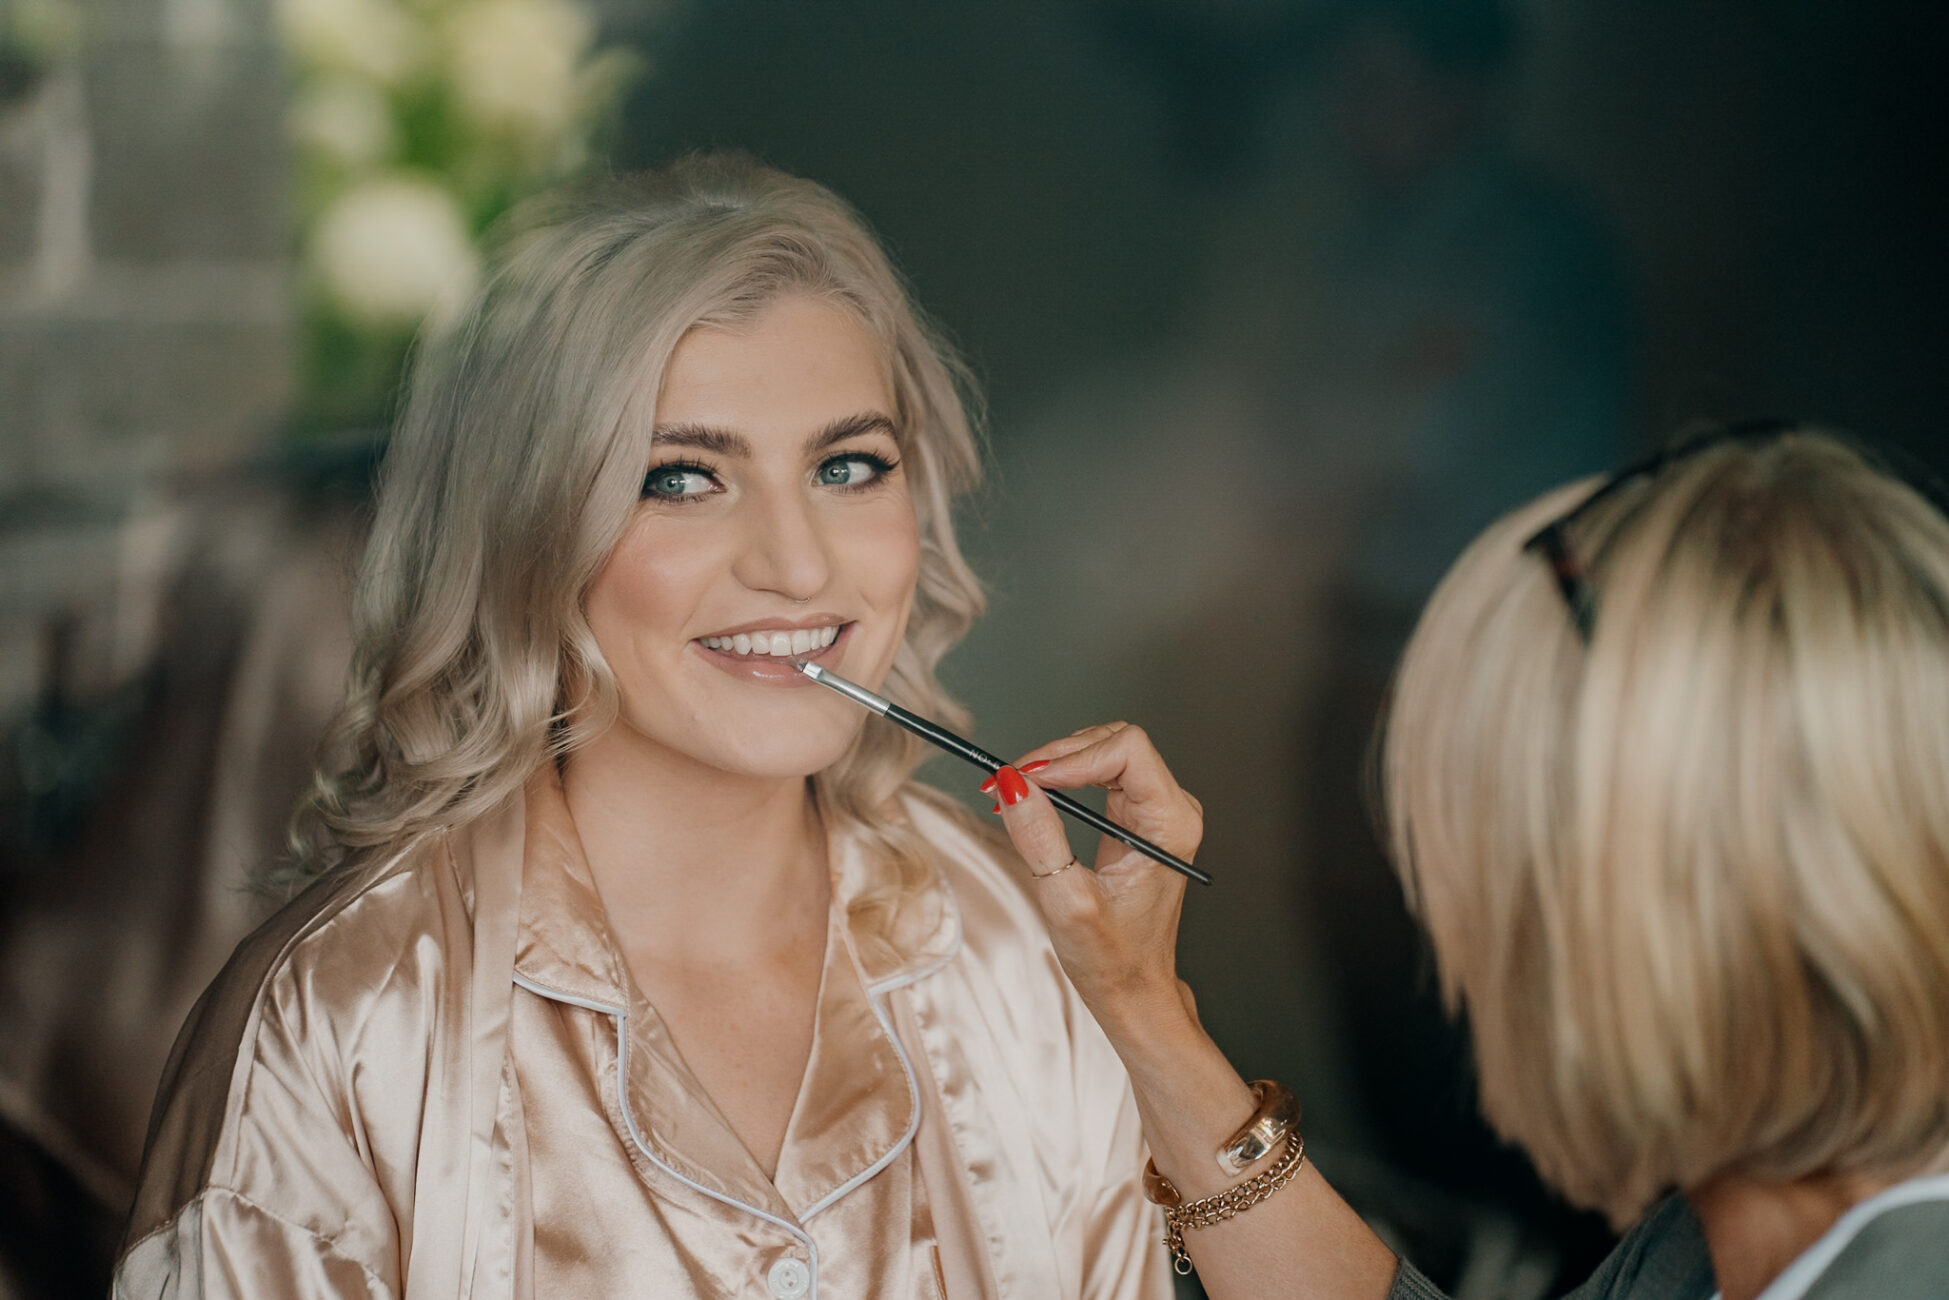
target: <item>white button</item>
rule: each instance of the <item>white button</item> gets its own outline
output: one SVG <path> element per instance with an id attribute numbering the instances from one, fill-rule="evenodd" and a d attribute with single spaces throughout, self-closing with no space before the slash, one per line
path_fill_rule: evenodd
<path id="1" fill-rule="evenodd" d="M 796 1258 L 784 1258 L 775 1263 L 768 1272 L 767 1284 L 771 1294 L 779 1300 L 798 1300 L 809 1292 L 811 1276 L 808 1266 Z"/>

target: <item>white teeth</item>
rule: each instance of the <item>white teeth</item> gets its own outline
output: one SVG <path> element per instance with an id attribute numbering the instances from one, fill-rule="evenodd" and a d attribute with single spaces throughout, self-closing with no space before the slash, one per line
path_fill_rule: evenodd
<path id="1" fill-rule="evenodd" d="M 740 656 L 754 654 L 773 656 L 802 656 L 834 644 L 841 630 L 839 625 L 783 632 L 739 633 L 727 636 L 713 636 L 701 638 L 701 644 L 710 649 L 730 652 Z"/>

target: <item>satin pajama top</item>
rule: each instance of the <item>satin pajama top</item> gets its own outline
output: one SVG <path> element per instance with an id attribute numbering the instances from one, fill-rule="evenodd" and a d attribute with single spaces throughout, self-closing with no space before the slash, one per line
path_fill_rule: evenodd
<path id="1" fill-rule="evenodd" d="M 1166 1299 L 1171 1292 L 1158 1212 L 1141 1196 L 1142 1140 L 1128 1078 L 1059 968 L 1013 855 L 925 793 L 905 796 L 901 809 L 933 849 L 933 874 L 884 952 L 856 942 L 846 906 L 865 883 L 867 848 L 854 836 L 832 836 L 833 906 L 811 1050 L 774 1177 L 767 1178 L 697 1083 L 619 955 L 552 769 L 498 811 L 467 827 L 427 838 L 383 865 L 321 881 L 244 942 L 186 1022 L 160 1089 L 116 1296 L 638 1297 Z"/>

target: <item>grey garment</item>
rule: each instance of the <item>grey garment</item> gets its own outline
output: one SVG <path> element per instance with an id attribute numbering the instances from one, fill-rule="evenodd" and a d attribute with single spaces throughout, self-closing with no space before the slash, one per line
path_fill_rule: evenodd
<path id="1" fill-rule="evenodd" d="M 1887 1210 L 1865 1225 L 1805 1293 L 1804 1300 L 1941 1300 L 1949 1295 L 1949 1201 L 1928 1201 Z M 1717 1289 L 1702 1228 L 1685 1200 L 1673 1195 L 1631 1231 L 1591 1277 L 1565 1300 L 1713 1300 Z M 1387 1300 L 1448 1300 L 1447 1296 L 1403 1260 Z"/>
<path id="2" fill-rule="evenodd" d="M 1388 1300 L 1450 1300 L 1447 1296 L 1432 1284 L 1409 1263 L 1404 1259 L 1399 1261 L 1397 1273 L 1388 1294 Z"/>
<path id="3" fill-rule="evenodd" d="M 1839 1300 L 1870 1296 L 1875 1300 L 1940 1300 L 1949 1294 L 1949 1203 L 1941 1200 L 1916 1203 L 1887 1210 L 1866 1224 L 1805 1294 L 1805 1300 Z"/>
<path id="4" fill-rule="evenodd" d="M 1660 1203 L 1626 1236 L 1586 1282 L 1570 1294 L 1565 1300 L 1711 1300 L 1717 1289 L 1702 1228 L 1686 1201 L 1675 1195 Z M 1387 1300 L 1450 1300 L 1405 1260 L 1401 1264 Z"/>

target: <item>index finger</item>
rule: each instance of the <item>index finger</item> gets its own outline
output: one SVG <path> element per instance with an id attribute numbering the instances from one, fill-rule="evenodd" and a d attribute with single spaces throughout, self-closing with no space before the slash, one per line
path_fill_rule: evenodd
<path id="1" fill-rule="evenodd" d="M 1086 729 L 1033 750 L 1019 759 L 1015 766 L 1040 785 L 1061 788 L 1075 788 L 1094 785 L 1120 790 L 1131 803 L 1144 804 L 1179 797 L 1189 799 L 1142 728 L 1121 722 Z"/>

